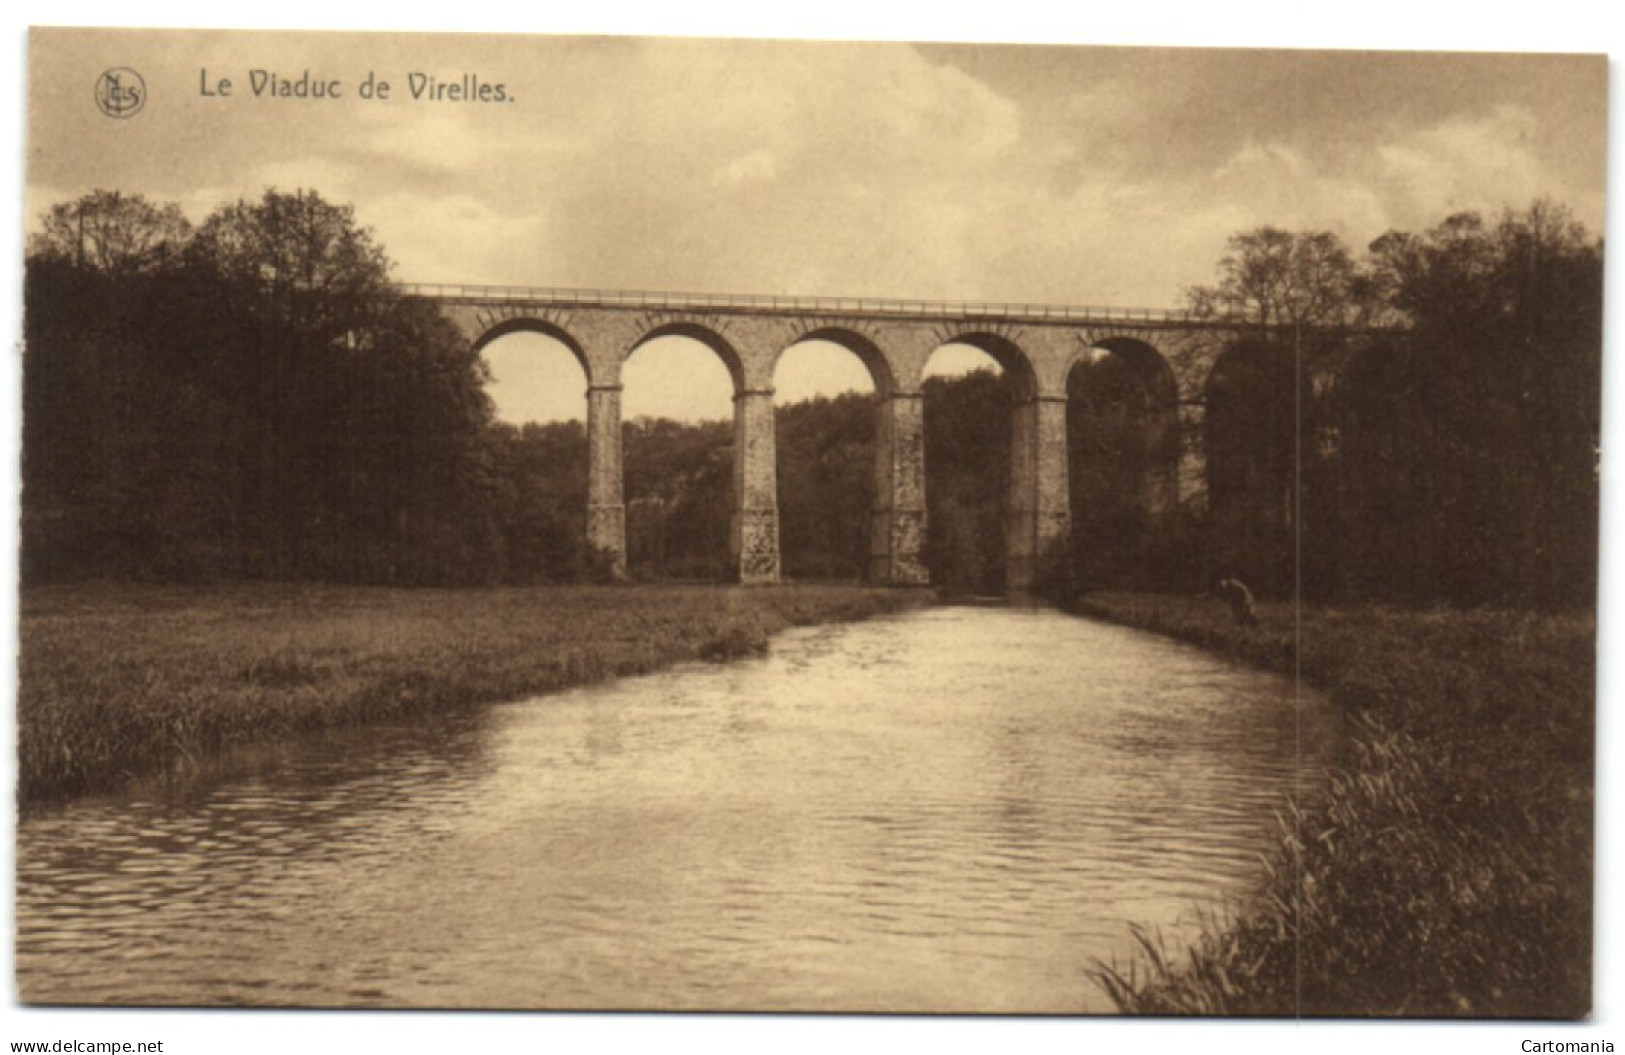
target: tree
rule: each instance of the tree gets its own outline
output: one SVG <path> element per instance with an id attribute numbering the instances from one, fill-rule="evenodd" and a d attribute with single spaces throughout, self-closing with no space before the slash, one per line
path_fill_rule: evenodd
<path id="1" fill-rule="evenodd" d="M 1456 213 L 1425 232 L 1387 231 L 1355 263 L 1333 236 L 1262 228 L 1232 237 L 1215 285 L 1190 290 L 1192 309 L 1233 328 L 1205 386 L 1204 433 L 1213 557 L 1221 567 L 1251 561 L 1256 575 L 1281 590 L 1301 572 L 1300 588 L 1323 594 L 1522 604 L 1585 603 L 1594 590 L 1597 507 L 1595 453 L 1599 435 L 1602 248 L 1560 205 L 1539 201 L 1490 221 L 1478 213 Z M 1308 379 L 1330 362 L 1339 363 L 1330 396 L 1321 397 Z M 1386 326 L 1387 334 L 1351 331 Z"/>
<path id="2" fill-rule="evenodd" d="M 1294 233 L 1269 225 L 1231 236 L 1226 254 L 1219 263 L 1219 280 L 1215 285 L 1190 287 L 1186 296 L 1193 314 L 1206 319 L 1229 323 L 1253 336 L 1272 337 L 1284 330 L 1344 327 L 1356 321 L 1366 288 L 1346 247 L 1336 235 L 1327 231 Z"/>
<path id="3" fill-rule="evenodd" d="M 31 248 L 26 284 L 24 567 L 33 576 L 280 577 L 411 583 L 487 581 L 500 574 L 505 551 L 495 512 L 501 461 L 488 433 L 491 415 L 481 360 L 434 306 L 399 296 L 388 282 L 388 259 L 347 207 L 329 204 L 314 192 L 267 193 L 257 202 L 239 202 L 213 213 L 182 246 L 177 211 L 106 191 L 52 209 Z"/>
<path id="4" fill-rule="evenodd" d="M 75 201 L 55 205 L 43 216 L 41 231 L 29 239 L 28 253 L 31 259 L 61 261 L 77 268 L 117 274 L 152 271 L 171 263 L 190 237 L 190 225 L 176 204 L 154 205 L 139 194 L 127 195 L 117 191 L 97 190 Z"/>
<path id="5" fill-rule="evenodd" d="M 98 572 L 117 566 L 126 574 L 159 574 L 165 542 L 198 504 L 180 498 L 193 474 L 166 472 L 171 430 L 197 426 L 198 392 L 184 384 L 165 384 L 161 370 L 171 329 L 167 317 L 189 227 L 176 206 L 156 206 L 139 196 L 98 190 L 78 200 L 53 206 L 41 219 L 41 231 L 30 239 L 24 287 L 23 576 L 29 580 Z M 168 424 L 155 412 L 154 399 L 170 402 Z"/>
<path id="6" fill-rule="evenodd" d="M 725 579 L 729 561 L 729 531 L 732 506 L 733 424 L 721 421 L 685 424 L 665 419 L 638 418 L 623 424 L 624 492 L 627 509 L 628 564 L 638 578 Z"/>
<path id="7" fill-rule="evenodd" d="M 187 255 L 208 298 L 193 311 L 193 339 L 210 351 L 199 365 L 222 395 L 255 425 L 237 464 L 244 544 L 267 574 L 410 582 L 457 581 L 489 577 L 499 570 L 501 546 L 490 543 L 497 530 L 490 516 L 496 456 L 480 433 L 491 420 L 481 360 L 431 305 L 401 298 L 388 281 L 389 259 L 347 206 L 331 204 L 313 191 L 266 192 L 258 202 L 240 201 L 217 211 L 201 225 Z"/>
<path id="8" fill-rule="evenodd" d="M 1315 424 L 1303 411 L 1309 407 L 1307 380 L 1310 361 L 1341 345 L 1351 327 L 1365 320 L 1371 304 L 1371 284 L 1340 239 L 1328 231 L 1294 233 L 1267 225 L 1230 237 L 1216 285 L 1191 287 L 1186 293 L 1194 315 L 1227 325 L 1209 352 L 1214 362 L 1205 385 L 1204 444 L 1207 468 L 1212 557 L 1216 571 L 1245 578 L 1253 587 L 1267 593 L 1289 592 L 1295 584 L 1293 535 L 1303 527 L 1299 512 L 1305 502 L 1299 469 L 1314 449 L 1301 440 Z"/>
<path id="9" fill-rule="evenodd" d="M 267 190 L 259 202 L 238 201 L 211 214 L 192 241 L 193 254 L 215 271 L 230 289 L 246 296 L 233 306 L 268 314 L 280 324 L 293 327 L 296 337 L 329 341 L 347 341 L 351 333 L 364 333 L 372 309 L 391 299 L 388 258 L 373 239 L 371 231 L 357 226 L 351 206 L 329 204 L 314 191 L 302 190 L 289 193 Z"/>
<path id="10" fill-rule="evenodd" d="M 1391 231 L 1371 244 L 1372 283 L 1410 330 L 1402 353 L 1352 371 L 1350 384 L 1341 386 L 1346 438 L 1342 469 L 1356 515 L 1376 519 L 1369 506 L 1379 495 L 1411 517 L 1396 544 L 1410 559 L 1386 561 L 1398 585 L 1429 596 L 1520 604 L 1584 602 L 1594 591 L 1597 505 L 1595 453 L 1599 437 L 1603 249 L 1560 205 L 1539 200 L 1523 211 L 1507 209 L 1493 225 L 1477 213 L 1455 214 L 1422 235 Z"/>
<path id="11" fill-rule="evenodd" d="M 849 391 L 830 400 L 822 397 L 776 409 L 780 542 L 785 574 L 792 578 L 829 579 L 860 579 L 866 574 L 871 540 L 869 516 L 873 497 L 874 466 L 873 439 L 875 411 L 872 397 Z"/>

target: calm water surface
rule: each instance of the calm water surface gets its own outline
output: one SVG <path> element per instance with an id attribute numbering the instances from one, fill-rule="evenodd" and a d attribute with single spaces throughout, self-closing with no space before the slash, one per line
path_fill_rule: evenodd
<path id="1" fill-rule="evenodd" d="M 700 666 L 492 708 L 461 720 L 364 731 L 270 754 L 188 786 L 78 802 L 22 820 L 18 845 L 17 974 L 24 1001 L 105 1003 L 1075 1012 L 1111 1010 L 1085 974 L 1091 958 L 1127 954 L 1131 921 L 1160 926 L 1172 947 L 1193 935 L 1198 912 L 1245 895 L 1256 883 L 1282 794 L 1313 785 L 1336 749 L 1336 722 L 1319 699 L 1297 699 L 1290 681 L 1253 673 L 1159 638 L 1045 612 L 941 607 L 866 623 L 795 631 L 777 638 L 769 657 L 725 666 Z"/>

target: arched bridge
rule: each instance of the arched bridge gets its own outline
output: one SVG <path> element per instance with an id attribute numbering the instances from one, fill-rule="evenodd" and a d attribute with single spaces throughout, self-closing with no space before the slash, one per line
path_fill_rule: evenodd
<path id="1" fill-rule="evenodd" d="M 926 516 L 922 390 L 927 361 L 934 349 L 951 342 L 973 345 L 1002 365 L 1014 393 L 1007 525 L 1007 585 L 1016 590 L 1032 585 L 1038 559 L 1048 546 L 1066 541 L 1070 530 L 1067 453 L 1067 383 L 1073 367 L 1105 352 L 1123 359 L 1143 381 L 1174 436 L 1178 406 L 1200 381 L 1179 381 L 1158 346 L 1179 334 L 1212 326 L 1175 311 L 872 299 L 655 293 L 456 285 L 408 285 L 402 293 L 436 302 L 476 348 L 514 331 L 536 331 L 561 341 L 577 357 L 586 375 L 589 458 L 587 533 L 589 543 L 613 554 L 618 569 L 624 569 L 626 541 L 621 442 L 621 365 L 643 343 L 668 334 L 695 338 L 713 349 L 732 375 L 735 394 L 734 501 L 731 523 L 731 555 L 741 583 L 776 582 L 780 577 L 773 378 L 781 353 L 802 340 L 821 339 L 845 346 L 863 362 L 873 379 L 877 413 L 874 503 L 871 520 L 870 579 L 895 583 L 925 583 L 928 577 L 921 558 Z M 1157 504 L 1177 500 L 1177 467 L 1151 484 L 1165 492 Z"/>

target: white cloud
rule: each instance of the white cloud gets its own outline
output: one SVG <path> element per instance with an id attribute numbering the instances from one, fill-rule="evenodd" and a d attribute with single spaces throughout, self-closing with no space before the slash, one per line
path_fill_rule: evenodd
<path id="1" fill-rule="evenodd" d="M 1250 140 L 1213 174 L 1216 180 L 1237 179 L 1255 179 L 1261 176 L 1277 178 L 1283 175 L 1296 178 L 1308 174 L 1309 165 L 1300 151 L 1279 142 L 1264 143 Z"/>
<path id="2" fill-rule="evenodd" d="M 382 108 L 364 112 L 385 116 L 367 123 L 376 126 L 363 138 L 363 148 L 386 161 L 393 160 L 445 173 L 465 173 L 481 164 L 491 146 L 469 122 L 461 111 L 441 109 L 405 120 Z"/>
<path id="3" fill-rule="evenodd" d="M 1503 205 L 1523 205 L 1548 188 L 1545 169 L 1536 144 L 1538 125 L 1530 110 L 1502 105 L 1485 115 L 1458 118 L 1401 136 L 1375 148 L 1380 167 L 1377 174 L 1389 193 L 1397 197 L 1420 222 L 1431 225 L 1449 213 L 1471 209 L 1494 210 Z"/>
<path id="4" fill-rule="evenodd" d="M 362 170 L 350 162 L 317 157 L 303 157 L 261 165 L 254 169 L 244 181 L 244 189 L 237 197 L 257 198 L 267 187 L 282 191 L 309 189 L 317 190 L 325 199 L 335 202 L 351 202 L 368 189 L 368 182 Z"/>
<path id="5" fill-rule="evenodd" d="M 538 213 L 515 214 L 494 207 L 486 200 L 465 192 L 440 195 L 401 192 L 374 197 L 357 214 L 361 222 L 374 228 L 396 266 L 394 276 L 402 281 L 480 284 L 572 284 L 568 279 L 550 278 L 543 262 L 550 252 L 546 217 Z"/>

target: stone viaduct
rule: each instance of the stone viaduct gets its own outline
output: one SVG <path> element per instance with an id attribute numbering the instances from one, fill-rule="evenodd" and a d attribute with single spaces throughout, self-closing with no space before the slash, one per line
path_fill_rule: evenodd
<path id="1" fill-rule="evenodd" d="M 773 377 L 781 353 L 803 340 L 820 339 L 842 345 L 863 362 L 873 380 L 877 417 L 869 576 L 874 581 L 923 585 L 928 575 L 921 559 L 926 517 L 922 386 L 927 361 L 934 349 L 951 342 L 979 347 L 1002 366 L 1015 391 L 1006 529 L 1008 587 L 1017 591 L 1033 584 L 1037 560 L 1049 545 L 1067 540 L 1070 530 L 1066 388 L 1072 367 L 1104 352 L 1123 358 L 1145 384 L 1170 436 L 1177 430 L 1178 408 L 1202 382 L 1178 379 L 1158 346 L 1172 337 L 1211 326 L 1174 311 L 1075 308 L 1022 304 L 963 304 L 917 301 L 655 293 L 409 284 L 402 293 L 436 302 L 476 349 L 513 331 L 534 331 L 557 339 L 574 353 L 586 375 L 589 460 L 587 535 L 589 543 L 613 554 L 618 572 L 625 568 L 626 542 L 621 443 L 621 365 L 642 343 L 668 334 L 694 338 L 714 350 L 731 374 L 735 393 L 734 496 L 729 547 L 741 583 L 774 583 L 780 578 Z M 1150 483 L 1157 506 L 1177 499 L 1177 466 Z"/>

